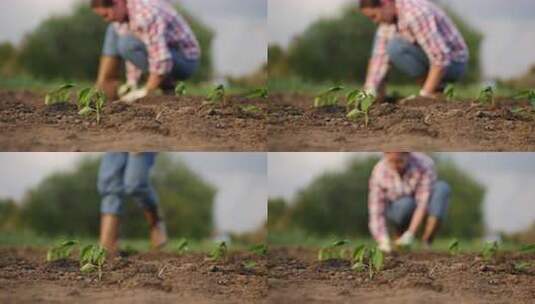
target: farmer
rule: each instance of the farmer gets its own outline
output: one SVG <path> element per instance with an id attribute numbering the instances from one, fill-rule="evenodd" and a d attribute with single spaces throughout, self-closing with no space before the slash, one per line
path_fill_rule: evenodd
<path id="1" fill-rule="evenodd" d="M 190 27 L 183 18 L 167 0 L 91 0 L 91 6 L 94 12 L 99 15 L 106 21 L 111 23 L 108 27 L 104 43 L 96 86 L 104 91 L 110 100 L 116 100 L 119 96 L 122 101 L 133 102 L 150 94 L 160 89 L 167 91 L 174 87 L 176 81 L 188 79 L 197 70 L 201 52 L 199 44 Z M 126 63 L 127 83 L 119 89 L 119 78 L 118 74 L 122 60 Z M 144 73 L 148 73 L 146 85 L 138 88 L 140 79 Z"/>
<path id="2" fill-rule="evenodd" d="M 418 95 L 431 98 L 443 90 L 447 82 L 454 82 L 460 79 L 466 71 L 469 54 L 467 46 L 459 31 L 443 10 L 433 3 L 427 0 L 360 0 L 360 12 L 379 25 L 376 34 L 371 58 L 369 62 L 365 86 L 365 90 L 381 99 L 385 96 L 387 75 L 392 64 L 405 74 L 417 80 L 424 85 Z"/>
<path id="3" fill-rule="evenodd" d="M 386 224 L 391 223 L 398 238 L 394 241 L 394 245 L 403 246 L 411 245 L 418 230 L 426 217 L 427 219 L 422 238 L 425 247 L 430 246 L 446 214 L 449 202 L 450 190 L 448 184 L 443 181 L 437 181 L 433 159 L 421 153 L 391 152 L 385 154 L 374 168 L 369 183 L 369 228 L 381 251 L 389 252 L 393 249 Z"/>
<path id="4" fill-rule="evenodd" d="M 119 234 L 120 215 L 123 208 L 123 202 L 126 196 L 133 198 L 140 206 L 143 210 L 144 216 L 148 223 L 150 228 L 150 238 L 152 247 L 156 249 L 165 245 L 167 241 L 167 236 L 165 224 L 159 213 L 158 199 L 149 179 L 151 168 L 152 168 L 156 157 L 156 153 L 106 153 L 103 158 L 101 164 L 98 177 L 98 189 L 102 197 L 101 206 L 101 220 L 100 245 L 113 254 L 117 251 Z"/>

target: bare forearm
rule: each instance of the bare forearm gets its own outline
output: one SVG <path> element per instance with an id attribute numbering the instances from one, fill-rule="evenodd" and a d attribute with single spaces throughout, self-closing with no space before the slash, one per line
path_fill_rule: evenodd
<path id="1" fill-rule="evenodd" d="M 408 230 L 414 235 L 416 234 L 427 213 L 427 209 L 424 205 L 423 207 L 419 206 L 418 205 L 415 212 L 412 217 Z"/>
<path id="2" fill-rule="evenodd" d="M 445 68 L 440 66 L 431 66 L 426 80 L 424 84 L 423 89 L 424 92 L 429 94 L 433 94 L 439 86 L 443 79 L 445 72 Z"/>
<path id="3" fill-rule="evenodd" d="M 165 76 L 152 73 L 151 73 L 148 78 L 146 86 L 146 88 L 149 92 L 154 91 L 158 89 L 162 83 L 164 79 L 164 77 Z"/>

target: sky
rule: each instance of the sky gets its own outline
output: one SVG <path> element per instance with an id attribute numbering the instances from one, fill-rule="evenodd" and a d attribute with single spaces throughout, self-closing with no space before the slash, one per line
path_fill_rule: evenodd
<path id="1" fill-rule="evenodd" d="M 214 44 L 214 61 L 216 72 L 219 76 L 225 75 L 242 76 L 256 71 L 259 67 L 267 62 L 267 25 L 266 21 L 267 11 L 267 0 L 170 0 L 180 3 L 190 12 L 199 18 L 216 33 Z M 69 12 L 74 4 L 84 0 L 1 0 L 0 5 L 0 41 L 8 40 L 14 43 L 20 42 L 24 35 L 37 27 L 41 21 L 53 14 L 64 14 Z"/>
<path id="2" fill-rule="evenodd" d="M 463 17 L 471 25 L 484 34 L 485 38 L 483 42 L 482 61 L 484 75 L 489 78 L 508 78 L 526 73 L 530 66 L 535 65 L 535 30 L 535 0 L 443 0 L 439 1 L 446 4 Z M 336 16 L 344 5 L 356 0 L 268 0 L 268 21 L 269 43 L 277 43 L 285 47 L 297 35 L 304 31 L 311 23 L 322 17 Z"/>
<path id="3" fill-rule="evenodd" d="M 214 210 L 216 227 L 219 232 L 235 232 L 239 233 L 254 231 L 267 220 L 267 156 L 263 153 L 173 153 L 173 157 L 179 157 L 195 172 L 217 188 Z M 0 175 L 0 198 L 12 198 L 19 201 L 29 189 L 39 184 L 47 175 L 59 171 L 72 170 L 79 159 L 85 155 L 98 153 L 0 153 L 0 164 L 3 174 Z"/>
<path id="4" fill-rule="evenodd" d="M 484 203 L 484 217 L 489 232 L 495 232 L 499 231 L 512 232 L 523 230 L 535 223 L 535 186 L 535 153 L 437 153 L 442 157 L 450 158 L 459 166 L 467 171 L 478 181 L 486 187 L 487 191 Z M 318 176 L 325 172 L 343 170 L 349 159 L 356 157 L 366 157 L 376 153 L 354 153 L 333 152 L 329 153 L 269 153 L 268 160 L 268 194 L 270 198 L 281 197 L 292 200 L 296 194 Z"/>

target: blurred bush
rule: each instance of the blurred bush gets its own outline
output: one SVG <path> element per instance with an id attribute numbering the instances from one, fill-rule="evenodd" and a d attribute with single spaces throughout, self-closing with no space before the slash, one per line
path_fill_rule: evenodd
<path id="1" fill-rule="evenodd" d="M 40 235 L 54 236 L 61 235 L 66 235 L 96 237 L 99 233 L 100 199 L 96 185 L 100 159 L 93 157 L 83 158 L 72 172 L 57 172 L 45 178 L 40 184 L 29 191 L 21 202 L 20 207 L 10 202 L 4 203 L 0 202 L 0 219 L 2 224 L 1 228 L 11 221 L 17 224 L 17 230 L 30 230 Z M 213 204 L 216 191 L 213 187 L 194 173 L 181 161 L 162 153 L 158 158 L 152 179 L 157 191 L 170 235 L 176 237 L 184 237 L 198 239 L 209 237 L 213 229 Z M 126 199 L 121 231 L 125 237 L 147 237 L 148 231 L 142 213 L 138 205 Z"/>
<path id="2" fill-rule="evenodd" d="M 302 231 L 315 236 L 329 236 L 334 235 L 350 237 L 369 237 L 368 220 L 368 182 L 373 168 L 379 159 L 375 156 L 363 159 L 355 158 L 349 162 L 345 170 L 338 172 L 328 172 L 314 179 L 311 183 L 298 193 L 294 201 L 288 202 L 280 198 L 270 199 L 268 205 L 269 215 L 268 226 L 270 232 L 286 232 L 295 230 Z M 482 205 L 485 191 L 483 187 L 461 169 L 452 162 L 447 160 L 437 159 L 437 167 L 439 178 L 449 183 L 453 190 L 450 204 L 449 215 L 441 230 L 441 235 L 469 238 L 481 236 L 483 232 L 483 224 Z"/>
<path id="3" fill-rule="evenodd" d="M 52 16 L 44 21 L 32 32 L 26 36 L 17 52 L 17 64 L 27 73 L 38 78 L 80 80 L 92 81 L 96 78 L 101 51 L 107 26 L 87 5 L 79 4 L 70 15 L 60 16 Z M 203 49 L 203 55 L 200 68 L 193 78 L 194 81 L 209 80 L 212 76 L 213 71 L 212 56 L 212 42 L 214 35 L 212 31 L 198 20 L 179 7 L 178 9 L 190 23 Z M 0 67 L 4 66 L 0 60 Z"/>
<path id="4" fill-rule="evenodd" d="M 286 55 L 279 46 L 273 45 L 269 48 L 270 75 L 277 76 L 290 76 L 294 74 L 306 80 L 314 81 L 357 82 L 364 83 L 376 29 L 376 26 L 367 18 L 361 14 L 354 3 L 345 7 L 339 17 L 322 19 L 312 24 L 290 44 Z M 462 20 L 459 16 L 448 10 L 449 15 L 454 21 L 463 35 L 471 51 L 470 68 L 464 81 L 472 82 L 478 81 L 480 77 L 480 48 L 482 36 Z M 392 83 L 406 83 L 411 80 L 392 69 L 390 77 Z"/>

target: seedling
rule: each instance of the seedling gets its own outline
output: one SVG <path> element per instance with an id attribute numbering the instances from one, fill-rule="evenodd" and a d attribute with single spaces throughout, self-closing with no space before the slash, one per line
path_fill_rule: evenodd
<path id="1" fill-rule="evenodd" d="M 259 114 L 263 111 L 260 108 L 254 105 L 244 105 L 240 107 L 241 110 L 246 113 L 257 114 Z"/>
<path id="2" fill-rule="evenodd" d="M 176 85 L 175 90 L 175 95 L 178 97 L 184 96 L 185 95 L 187 91 L 186 84 L 184 82 L 180 82 Z"/>
<path id="3" fill-rule="evenodd" d="M 264 256 L 267 255 L 268 247 L 264 244 L 257 244 L 259 245 L 254 245 L 249 248 L 249 251 L 255 254 L 260 256 Z"/>
<path id="4" fill-rule="evenodd" d="M 485 103 L 489 103 L 493 105 L 495 105 L 494 91 L 492 87 L 489 86 L 481 90 L 481 91 L 477 100 L 478 102 L 482 104 Z"/>
<path id="5" fill-rule="evenodd" d="M 338 105 L 339 99 L 339 94 L 344 88 L 341 86 L 330 87 L 327 91 L 321 93 L 315 98 L 314 103 L 314 107 L 318 108 L 325 107 L 332 107 Z"/>
<path id="6" fill-rule="evenodd" d="M 320 249 L 318 253 L 318 260 L 321 261 L 329 260 L 334 259 L 339 259 L 343 258 L 344 253 L 343 246 L 349 244 L 349 241 L 345 240 L 338 240 L 340 241 L 336 241 L 331 244 Z"/>
<path id="7" fill-rule="evenodd" d="M 87 245 L 80 250 L 80 267 L 81 265 L 80 271 L 83 273 L 90 273 L 96 271 L 98 271 L 99 280 L 103 279 L 102 278 L 102 268 L 106 260 L 106 256 L 107 254 L 106 250 L 102 247 L 97 245 Z"/>
<path id="8" fill-rule="evenodd" d="M 531 264 L 527 262 L 521 261 L 522 262 L 518 262 L 513 265 L 515 271 L 519 272 L 523 272 L 527 270 L 527 269 L 531 267 Z"/>
<path id="9" fill-rule="evenodd" d="M 449 250 L 450 255 L 456 255 L 458 254 L 460 249 L 459 248 L 459 241 L 456 239 L 455 239 L 451 241 L 448 247 L 448 252 Z"/>
<path id="10" fill-rule="evenodd" d="M 243 267 L 248 270 L 250 270 L 254 269 L 257 265 L 257 263 L 253 261 L 246 261 L 242 263 Z"/>
<path id="11" fill-rule="evenodd" d="M 357 89 L 357 90 L 347 93 L 347 106 L 349 113 L 346 115 L 348 119 L 352 120 L 356 120 L 360 115 L 364 115 L 365 121 L 365 126 L 368 127 L 369 121 L 369 110 L 375 100 L 375 96 L 362 90 Z"/>
<path id="12" fill-rule="evenodd" d="M 528 253 L 535 252 L 535 244 L 531 244 L 527 245 L 523 245 L 520 250 L 520 251 L 524 253 Z"/>
<path id="13" fill-rule="evenodd" d="M 220 242 L 217 247 L 212 250 L 209 254 L 209 260 L 216 261 L 220 260 L 226 257 L 228 252 L 228 248 L 227 247 L 226 242 L 222 241 L 224 242 Z"/>
<path id="14" fill-rule="evenodd" d="M 102 247 L 94 245 L 88 245 L 81 249 L 80 256 L 80 271 L 83 273 L 90 273 L 96 271 L 98 271 L 99 282 L 102 278 L 102 268 L 104 263 L 106 259 L 106 251 Z"/>
<path id="15" fill-rule="evenodd" d="M 364 245 L 358 245 L 354 250 L 352 260 L 352 269 L 359 272 L 364 271 L 367 269 L 369 274 L 369 278 L 372 279 L 374 275 L 378 273 L 383 269 L 384 265 L 384 255 L 381 250 L 376 247 L 370 249 Z"/>
<path id="16" fill-rule="evenodd" d="M 181 255 L 182 254 L 189 250 L 188 241 L 186 238 L 183 238 L 179 240 L 176 250 L 177 254 Z"/>
<path id="17" fill-rule="evenodd" d="M 499 246 L 497 241 L 493 241 L 493 242 L 486 242 L 481 253 L 482 256 L 484 260 L 489 261 L 496 256 L 498 249 Z"/>
<path id="18" fill-rule="evenodd" d="M 67 240 L 61 242 L 57 245 L 49 249 L 47 253 L 47 257 L 46 258 L 48 262 L 52 262 L 54 261 L 68 258 L 70 255 L 75 246 L 78 245 L 78 242 L 73 240 Z"/>
<path id="19" fill-rule="evenodd" d="M 218 85 L 217 87 L 212 90 L 208 96 L 206 101 L 211 104 L 215 104 L 217 103 L 221 104 L 225 102 L 225 89 L 224 85 Z"/>
<path id="20" fill-rule="evenodd" d="M 515 96 L 515 99 L 526 99 L 530 102 L 531 106 L 535 109 L 535 90 L 527 90 L 529 91 L 524 91 Z"/>
<path id="21" fill-rule="evenodd" d="M 85 88 L 79 92 L 77 103 L 78 108 L 79 112 L 79 115 L 84 116 L 88 116 L 95 112 L 96 115 L 97 123 L 100 124 L 100 116 L 104 106 L 106 102 L 106 96 L 102 91 L 91 88 Z"/>
<path id="22" fill-rule="evenodd" d="M 268 97 L 268 92 L 267 88 L 258 88 L 260 89 L 256 89 L 243 96 L 246 98 L 256 98 L 267 99 Z"/>
<path id="23" fill-rule="evenodd" d="M 447 101 L 453 101 L 456 97 L 455 86 L 452 84 L 448 84 L 444 89 L 443 93 L 446 98 Z"/>
<path id="24" fill-rule="evenodd" d="M 76 86 L 73 84 L 64 84 L 58 88 L 48 93 L 45 97 L 45 105 L 49 106 L 54 104 L 63 103 L 68 103 L 70 100 L 71 94 L 71 90 Z"/>

